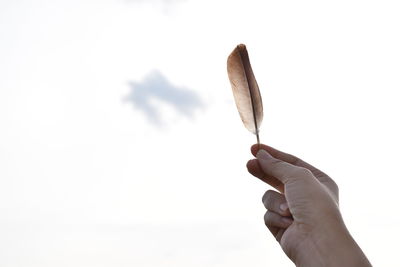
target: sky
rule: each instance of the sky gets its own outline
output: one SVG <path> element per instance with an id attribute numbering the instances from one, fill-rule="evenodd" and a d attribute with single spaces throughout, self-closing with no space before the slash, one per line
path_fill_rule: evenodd
<path id="1" fill-rule="evenodd" d="M 396 266 L 400 216 L 395 212 L 400 201 L 398 163 L 399 140 L 400 40 L 400 4 L 396 1 L 304 1 L 118 0 L 52 1 L 0 0 L 0 265 L 5 267 L 68 266 L 175 266 L 292 266 L 264 225 L 261 197 L 269 187 L 247 173 L 245 165 L 250 157 L 249 148 L 257 139 L 242 125 L 235 106 L 226 71 L 226 58 L 237 44 L 246 43 L 264 102 L 264 118 L 260 133 L 261 141 L 306 160 L 330 175 L 339 184 L 341 209 L 347 226 L 372 263 L 378 266 Z"/>

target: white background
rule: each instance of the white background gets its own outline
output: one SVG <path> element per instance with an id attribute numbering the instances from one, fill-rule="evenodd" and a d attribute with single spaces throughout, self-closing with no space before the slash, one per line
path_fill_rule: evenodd
<path id="1" fill-rule="evenodd" d="M 247 173 L 245 165 L 250 157 L 249 148 L 256 138 L 243 127 L 236 110 L 226 72 L 226 58 L 237 43 L 246 43 L 263 97 L 265 115 L 261 131 L 262 142 L 301 157 L 329 174 L 339 184 L 341 207 L 348 228 L 375 266 L 396 266 L 400 234 L 399 195 L 399 101 L 400 79 L 400 4 L 396 1 L 310 1 L 202 1 L 122 0 L 46 1 L 0 0 L 0 266 L 8 267 L 27 266 L 174 266 L 293 266 L 263 224 L 262 195 L 269 187 Z M 156 95 L 147 99 L 159 113 L 157 124 L 128 97 L 134 89 L 130 84 L 143 84 L 152 74 L 158 73 L 174 86 L 192 93 L 202 104 L 189 109 L 194 115 L 190 117 L 176 109 L 168 100 Z"/>

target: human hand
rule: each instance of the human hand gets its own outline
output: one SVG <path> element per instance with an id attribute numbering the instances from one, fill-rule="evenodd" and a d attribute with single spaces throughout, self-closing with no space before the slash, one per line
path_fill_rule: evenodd
<path id="1" fill-rule="evenodd" d="M 294 156 L 284 153 L 265 145 L 253 145 L 250 151 L 258 158 L 248 161 L 247 166 L 250 173 L 275 188 L 280 192 L 268 190 L 263 197 L 263 202 L 267 210 L 264 219 L 267 226 L 281 246 L 286 255 L 298 266 L 371 266 L 362 252 L 347 230 L 341 216 L 338 204 L 338 188 L 336 184 L 329 176 L 307 163 Z"/>

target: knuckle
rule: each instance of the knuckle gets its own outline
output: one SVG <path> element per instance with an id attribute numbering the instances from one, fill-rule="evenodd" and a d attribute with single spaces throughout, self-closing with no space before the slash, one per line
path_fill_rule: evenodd
<path id="1" fill-rule="evenodd" d="M 337 184 L 335 184 L 337 183 L 332 180 L 332 183 L 333 189 L 338 195 L 339 191 L 339 188 Z"/>
<path id="2" fill-rule="evenodd" d="M 269 190 L 265 192 L 262 198 L 262 201 L 264 204 L 265 205 L 270 202 L 272 197 L 273 191 L 274 190 Z"/>
<path id="3" fill-rule="evenodd" d="M 282 164 L 282 161 L 278 159 L 274 158 L 273 157 L 270 161 L 270 164 L 273 165 L 278 165 L 278 166 Z"/>
<path id="4" fill-rule="evenodd" d="M 332 180 L 332 190 L 338 202 L 339 198 L 339 189 L 338 185 L 334 182 Z"/>
<path id="5" fill-rule="evenodd" d="M 270 226 L 271 224 L 271 214 L 268 210 L 264 215 L 264 222 L 266 226 Z"/>
<path id="6" fill-rule="evenodd" d="M 293 174 L 295 178 L 306 178 L 313 177 L 313 175 L 311 171 L 309 169 L 301 167 L 299 167 L 295 169 L 292 174 Z"/>

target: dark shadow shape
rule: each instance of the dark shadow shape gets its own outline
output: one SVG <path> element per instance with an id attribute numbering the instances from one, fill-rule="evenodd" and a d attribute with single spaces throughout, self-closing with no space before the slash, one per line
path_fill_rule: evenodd
<path id="1" fill-rule="evenodd" d="M 131 91 L 129 95 L 125 99 L 125 100 L 133 103 L 134 107 L 141 110 L 146 116 L 151 123 L 160 126 L 164 124 L 160 116 L 157 106 L 151 103 L 151 99 L 158 99 L 174 107 L 178 114 L 182 115 L 190 119 L 193 118 L 195 110 L 203 107 L 203 104 L 200 98 L 195 92 L 184 87 L 178 87 L 172 84 L 158 71 L 154 71 L 145 77 L 143 81 L 139 83 L 135 82 L 129 82 L 129 84 Z"/>

